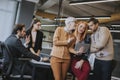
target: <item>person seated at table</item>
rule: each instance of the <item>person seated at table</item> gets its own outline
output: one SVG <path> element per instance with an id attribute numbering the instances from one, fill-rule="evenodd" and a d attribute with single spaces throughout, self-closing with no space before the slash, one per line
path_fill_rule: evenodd
<path id="1" fill-rule="evenodd" d="M 41 29 L 41 21 L 39 19 L 35 18 L 34 18 L 30 27 L 27 31 L 26 33 L 26 37 L 30 38 L 30 40 L 28 44 L 28 50 L 29 50 L 34 54 L 39 56 L 48 57 L 44 55 L 46 54 L 45 53 L 41 54 L 42 49 L 42 45 L 43 33 L 40 29 Z M 46 68 L 39 68 L 41 67 L 37 68 L 37 70 L 35 74 L 36 74 L 35 77 L 37 74 L 37 79 L 39 76 L 39 80 L 47 80 L 45 79 L 47 74 L 48 74 L 48 70 L 44 69 Z M 50 62 L 48 61 L 50 60 L 46 61 L 46 62 Z"/>
<path id="2" fill-rule="evenodd" d="M 40 31 L 41 27 L 41 23 L 39 19 L 34 18 L 32 22 L 32 23 L 31 27 L 27 30 L 26 35 L 26 36 L 30 37 L 30 40 L 28 44 L 28 49 L 34 54 L 38 55 L 39 56 L 42 49 L 42 45 L 43 33 L 44 32 Z"/>
<path id="3" fill-rule="evenodd" d="M 5 40 L 5 44 L 7 45 L 10 50 L 11 53 L 14 59 L 15 58 L 25 57 L 29 58 L 39 61 L 46 61 L 49 59 L 45 57 L 45 58 L 40 57 L 34 54 L 27 49 L 26 48 L 22 43 L 20 39 L 25 37 L 26 33 L 25 29 L 25 25 L 23 24 L 16 24 L 14 29 L 13 30 L 12 34 Z M 22 70 L 20 68 L 20 66 L 23 66 L 21 65 L 17 62 L 15 60 L 16 64 L 15 66 L 15 63 L 13 67 L 14 69 L 14 73 L 16 74 L 20 73 L 18 71 Z M 9 56 L 5 55 L 5 58 L 4 63 L 8 64 L 7 63 L 9 62 Z M 25 69 L 26 73 L 32 73 L 30 71 L 32 70 L 27 68 L 26 67 L 26 71 Z M 5 65 L 6 69 L 8 66 L 8 65 Z"/>

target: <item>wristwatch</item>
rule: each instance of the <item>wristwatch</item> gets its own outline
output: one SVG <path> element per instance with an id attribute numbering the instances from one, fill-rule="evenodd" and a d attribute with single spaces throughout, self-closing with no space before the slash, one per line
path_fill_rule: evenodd
<path id="1" fill-rule="evenodd" d="M 103 53 L 100 53 L 100 57 L 103 57 Z"/>

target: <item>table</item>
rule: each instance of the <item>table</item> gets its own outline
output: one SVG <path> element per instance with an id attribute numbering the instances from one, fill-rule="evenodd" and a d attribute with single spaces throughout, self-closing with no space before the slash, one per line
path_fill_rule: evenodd
<path id="1" fill-rule="evenodd" d="M 32 80 L 35 80 L 35 75 L 36 71 L 35 73 L 37 67 L 38 68 L 43 68 L 48 70 L 49 72 L 48 76 L 49 74 L 48 80 L 54 80 L 53 77 L 52 71 L 51 68 L 50 63 L 46 62 L 48 63 L 44 62 L 39 62 L 32 59 L 30 62 L 33 67 L 32 72 Z M 44 80 L 45 80 L 45 79 L 44 78 Z"/>

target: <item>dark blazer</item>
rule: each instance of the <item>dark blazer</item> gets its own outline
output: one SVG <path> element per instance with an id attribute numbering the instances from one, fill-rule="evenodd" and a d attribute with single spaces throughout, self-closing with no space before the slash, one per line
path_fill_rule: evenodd
<path id="1" fill-rule="evenodd" d="M 40 57 L 35 55 L 29 51 L 29 50 L 24 47 L 20 39 L 18 39 L 14 34 L 10 36 L 5 40 L 5 43 L 9 49 L 9 50 L 11 54 L 11 58 L 9 54 L 8 56 L 8 52 L 5 52 L 4 55 L 4 65 L 3 72 L 6 73 L 6 72 L 9 68 L 8 67 L 10 63 L 11 59 L 13 63 L 11 71 L 13 71 L 10 73 L 15 74 L 20 74 L 21 73 L 22 65 L 23 67 L 23 62 L 22 62 L 16 58 L 25 57 L 34 59 L 38 61 L 40 60 Z M 29 64 L 29 62 L 28 62 L 25 68 L 25 69 L 24 73 L 27 74 L 31 74 L 31 68 Z"/>
<path id="2" fill-rule="evenodd" d="M 18 39 L 14 34 L 10 36 L 5 40 L 5 44 L 7 44 L 9 48 L 11 53 L 12 53 L 14 59 L 15 58 L 19 58 L 24 56 L 25 57 L 31 58 L 36 60 L 39 61 L 40 59 L 40 57 L 35 55 L 26 49 L 23 45 L 20 39 Z M 7 59 L 7 56 L 5 60 L 7 61 L 8 57 Z"/>
<path id="3" fill-rule="evenodd" d="M 30 35 L 30 41 L 28 45 L 28 48 L 33 48 L 36 53 L 38 50 L 38 49 L 42 50 L 42 42 L 43 36 L 43 32 L 39 31 L 37 31 L 35 44 L 35 47 L 32 47 L 32 37 L 31 30 L 28 30 L 26 33 L 26 35 Z"/>

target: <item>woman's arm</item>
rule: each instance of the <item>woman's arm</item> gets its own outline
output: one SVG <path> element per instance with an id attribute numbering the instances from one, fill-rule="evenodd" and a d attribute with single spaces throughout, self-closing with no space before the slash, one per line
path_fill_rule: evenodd
<path id="1" fill-rule="evenodd" d="M 61 41 L 63 40 L 59 40 L 60 36 L 63 36 L 61 34 L 60 27 L 58 27 L 55 31 L 53 39 L 53 44 L 57 46 L 67 46 L 68 45 L 68 41 L 67 40 Z"/>
<path id="2" fill-rule="evenodd" d="M 35 52 L 33 48 L 30 48 L 30 51 L 34 54 L 38 56 L 36 52 Z"/>
<path id="3" fill-rule="evenodd" d="M 37 52 L 37 55 L 40 55 L 40 48 Z"/>
<path id="4" fill-rule="evenodd" d="M 69 48 L 69 52 L 75 54 L 77 54 L 77 51 L 74 50 L 76 39 L 74 39 L 74 40 Z"/>
<path id="5" fill-rule="evenodd" d="M 78 69 L 79 68 L 80 70 L 82 66 L 84 62 L 84 61 L 82 58 L 80 61 L 76 62 L 75 68 Z"/>

